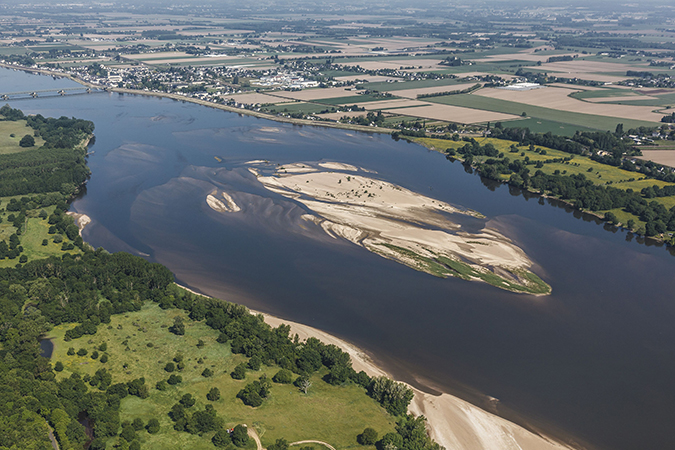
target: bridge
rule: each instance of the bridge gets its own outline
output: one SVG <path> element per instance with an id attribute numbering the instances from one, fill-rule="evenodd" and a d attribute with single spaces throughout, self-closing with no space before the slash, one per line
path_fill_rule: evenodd
<path id="1" fill-rule="evenodd" d="M 0 99 L 5 100 L 16 100 L 20 99 L 44 97 L 62 96 L 80 94 L 86 94 L 99 92 L 103 92 L 107 89 L 92 89 L 88 87 L 75 87 L 77 88 L 50 89 L 18 92 L 2 93 L 0 95 Z"/>

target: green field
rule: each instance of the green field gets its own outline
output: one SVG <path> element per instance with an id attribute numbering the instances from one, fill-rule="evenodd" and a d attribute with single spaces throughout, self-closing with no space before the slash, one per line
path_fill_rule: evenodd
<path id="1" fill-rule="evenodd" d="M 76 247 L 72 250 L 66 251 L 61 250 L 62 243 L 53 243 L 54 235 L 48 234 L 49 226 L 47 219 L 42 219 L 38 217 L 39 212 L 43 209 L 49 214 L 53 213 L 55 207 L 53 206 L 26 211 L 25 231 L 19 236 L 20 240 L 20 245 L 25 249 L 21 254 L 27 256 L 28 261 L 46 258 L 52 256 L 62 257 L 64 253 L 76 254 L 81 253 L 80 249 Z M 0 198 L 0 217 L 2 221 L 0 224 L 0 240 L 9 241 L 9 237 L 16 232 L 16 228 L 8 221 L 7 217 L 11 214 L 17 215 L 19 212 L 8 212 L 4 210 L 8 202 L 9 198 Z M 19 262 L 19 258 L 13 259 L 5 258 L 0 260 L 0 268 L 13 267 Z M 71 242 L 64 234 L 63 237 L 63 242 Z M 44 239 L 49 240 L 46 246 L 41 245 Z"/>
<path id="2" fill-rule="evenodd" d="M 434 79 L 399 82 L 394 82 L 390 83 L 386 82 L 369 82 L 358 85 L 358 89 L 367 89 L 379 91 L 392 91 L 408 89 L 414 89 L 441 86 L 448 86 L 466 83 L 457 79 L 449 78 L 442 79 Z"/>
<path id="3" fill-rule="evenodd" d="M 510 153 L 511 144 L 518 146 L 518 142 L 491 138 L 475 138 L 482 145 L 490 143 L 512 161 L 517 160 L 523 160 L 527 157 L 531 162 L 544 161 L 551 159 L 573 157 L 571 161 L 556 163 L 545 163 L 542 168 L 529 167 L 532 174 L 538 169 L 548 175 L 556 174 L 567 175 L 582 174 L 594 184 L 613 187 L 626 190 L 630 189 L 639 192 L 644 188 L 656 185 L 660 187 L 674 184 L 646 177 L 640 173 L 627 171 L 610 165 L 602 164 L 584 156 L 574 155 L 560 151 L 543 147 L 535 147 L 546 150 L 546 156 L 530 150 L 528 146 L 518 147 L 518 153 Z M 414 138 L 413 140 L 429 148 L 441 151 L 460 148 L 467 142 L 425 138 Z M 675 197 L 658 197 L 650 200 L 663 204 L 668 210 L 675 205 Z M 618 210 L 622 214 L 616 214 L 618 218 L 633 219 L 638 224 L 638 218 L 628 213 Z M 474 160 L 480 163 L 489 157 L 485 156 L 475 156 Z M 507 182 L 509 175 L 503 175 L 502 180 Z M 596 211 L 603 214 L 605 211 Z"/>
<path id="4" fill-rule="evenodd" d="M 173 450 L 194 449 L 214 449 L 211 439 L 213 432 L 201 436 L 175 431 L 167 412 L 184 394 L 189 393 L 198 400 L 192 410 L 202 410 L 208 402 L 212 404 L 228 428 L 242 423 L 255 427 L 265 448 L 281 437 L 291 442 L 302 440 L 321 440 L 339 449 L 359 448 L 367 450 L 375 448 L 357 445 L 356 436 L 369 426 L 375 428 L 380 436 L 393 430 L 393 418 L 373 400 L 366 395 L 364 389 L 356 385 L 332 386 L 320 379 L 326 372 L 314 374 L 308 394 L 304 394 L 292 385 L 273 384 L 270 397 L 258 408 L 246 407 L 236 396 L 238 391 L 264 373 L 270 378 L 278 371 L 278 367 L 264 367 L 259 371 L 248 371 L 246 380 L 235 380 L 229 375 L 236 365 L 248 359 L 243 356 L 231 354 L 229 345 L 215 342 L 219 333 L 202 323 L 191 321 L 183 310 L 162 310 L 157 305 L 145 303 L 141 311 L 112 316 L 110 325 L 100 324 L 97 334 L 65 342 L 64 334 L 73 325 L 59 325 L 49 334 L 54 337 L 55 347 L 52 360 L 62 362 L 66 369 L 56 376 L 60 379 L 74 373 L 93 375 L 99 369 L 105 367 L 113 376 L 113 383 L 126 382 L 143 376 L 151 389 L 147 399 L 129 396 L 123 399 L 120 413 L 122 421 L 140 418 L 146 423 L 151 418 L 158 418 L 161 427 L 159 434 L 151 435 L 144 431 L 138 432 L 143 449 Z M 155 383 L 170 376 L 163 368 L 178 353 L 184 354 L 185 369 L 175 372 L 182 376 L 183 382 L 164 391 L 155 390 Z M 184 336 L 173 335 L 167 328 L 177 315 L 185 319 L 186 331 Z M 105 364 L 91 358 L 92 352 L 105 341 L 109 358 Z M 221 391 L 221 399 L 215 402 L 206 401 L 206 394 L 214 386 Z M 67 355 L 68 347 L 88 349 L 87 356 Z M 200 374 L 208 366 L 215 375 L 206 379 Z M 200 339 L 205 343 L 202 348 L 196 347 Z M 115 438 L 111 438 L 108 448 L 112 448 Z"/>
<path id="5" fill-rule="evenodd" d="M 17 121 L 0 121 L 0 155 L 2 154 L 17 153 L 28 149 L 29 148 L 20 147 L 19 142 L 26 134 L 33 136 L 33 129 L 26 126 L 26 120 L 19 120 Z M 39 147 L 44 144 L 44 140 L 39 137 L 35 137 L 35 147 Z"/>
<path id="6" fill-rule="evenodd" d="M 656 122 L 641 121 L 561 111 L 553 109 L 496 99 L 470 94 L 459 94 L 455 95 L 425 98 L 425 101 L 510 114 L 521 115 L 524 111 L 528 117 L 577 126 L 610 131 L 615 131 L 617 123 L 623 123 L 625 129 L 636 128 L 640 126 L 652 127 L 657 126 Z"/>
<path id="7" fill-rule="evenodd" d="M 618 97 L 635 96 L 636 99 L 638 99 L 643 95 L 633 91 L 633 90 L 613 88 L 605 88 L 607 89 L 589 90 L 584 90 L 580 92 L 575 92 L 570 95 L 571 97 L 579 99 L 586 99 L 607 98 L 611 101 L 611 97 Z"/>
<path id="8" fill-rule="evenodd" d="M 304 102 L 294 102 L 290 103 L 284 103 L 262 107 L 265 111 L 269 111 L 271 113 L 278 113 L 282 112 L 289 113 L 304 112 L 302 113 L 310 114 L 319 113 L 330 108 L 330 106 L 320 104 Z"/>
<path id="9" fill-rule="evenodd" d="M 531 118 L 516 120 L 501 122 L 505 128 L 528 128 L 535 133 L 543 133 L 550 132 L 556 135 L 570 136 L 574 135 L 577 131 L 584 132 L 584 131 L 593 132 L 598 131 L 587 127 L 574 125 L 542 119 Z"/>

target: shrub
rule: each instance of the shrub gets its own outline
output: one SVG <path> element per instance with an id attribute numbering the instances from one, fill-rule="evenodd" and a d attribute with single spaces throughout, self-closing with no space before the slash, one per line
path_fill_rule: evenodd
<path id="1" fill-rule="evenodd" d="M 59 361 L 55 363 L 54 370 L 58 372 L 61 372 L 64 368 L 63 363 Z"/>
<path id="2" fill-rule="evenodd" d="M 232 378 L 237 380 L 241 380 L 245 379 L 246 375 L 246 369 L 244 363 L 240 363 L 242 364 L 237 365 L 231 374 L 230 374 Z"/>
<path id="3" fill-rule="evenodd" d="M 201 375 L 204 377 L 209 377 L 213 376 L 213 373 L 211 369 L 207 368 L 205 368 Z"/>
<path id="4" fill-rule="evenodd" d="M 283 439 L 277 439 L 275 443 L 268 446 L 268 450 L 288 450 L 289 446 L 289 444 L 286 440 L 282 438 Z"/>
<path id="5" fill-rule="evenodd" d="M 192 397 L 192 395 L 188 393 L 188 394 L 183 395 L 179 402 L 182 405 L 186 408 L 189 408 L 195 405 L 196 401 L 194 397 Z"/>
<path id="6" fill-rule="evenodd" d="M 99 350 L 103 352 L 107 351 L 107 343 L 103 342 L 105 343 L 103 343 L 98 347 L 98 351 Z"/>
<path id="7" fill-rule="evenodd" d="M 155 388 L 160 391 L 165 391 L 167 388 L 167 384 L 166 380 L 161 380 L 156 383 Z"/>
<path id="8" fill-rule="evenodd" d="M 132 427 L 137 431 L 141 431 L 145 426 L 145 425 L 142 419 L 138 418 L 135 418 L 132 422 Z"/>
<path id="9" fill-rule="evenodd" d="M 106 363 L 108 360 L 108 356 L 107 354 L 103 354 L 100 358 L 99 361 L 102 363 Z"/>
<path id="10" fill-rule="evenodd" d="M 292 381 L 292 377 L 293 375 L 291 371 L 287 369 L 281 369 L 273 376 L 272 380 L 277 383 L 286 384 L 290 384 Z"/>
<path id="11" fill-rule="evenodd" d="M 214 446 L 220 448 L 224 448 L 231 444 L 231 439 L 227 431 L 221 429 L 221 430 L 217 431 L 213 437 L 212 442 Z"/>
<path id="12" fill-rule="evenodd" d="M 248 442 L 249 438 L 247 428 L 241 425 L 235 426 L 231 435 L 232 442 L 238 447 L 245 447 Z"/>
<path id="13" fill-rule="evenodd" d="M 175 364 L 171 362 L 170 362 L 165 365 L 164 370 L 169 373 L 174 372 L 175 368 Z"/>
<path id="14" fill-rule="evenodd" d="M 75 354 L 75 349 L 72 347 L 70 347 L 67 352 L 67 355 L 71 356 Z"/>
<path id="15" fill-rule="evenodd" d="M 87 355 L 88 351 L 86 349 L 82 348 L 78 350 L 77 353 L 78 356 L 83 356 Z"/>
<path id="16" fill-rule="evenodd" d="M 358 443 L 362 445 L 373 445 L 377 442 L 378 438 L 378 433 L 372 428 L 369 427 L 364 429 L 363 433 L 359 434 L 357 438 Z"/>
<path id="17" fill-rule="evenodd" d="M 251 357 L 248 363 L 248 368 L 256 371 L 260 369 L 262 364 L 261 360 L 258 356 L 254 356 L 252 357 Z"/>
<path id="18" fill-rule="evenodd" d="M 90 357 L 95 360 L 96 359 L 100 356 L 99 355 L 98 351 L 94 350 L 91 355 Z"/>
<path id="19" fill-rule="evenodd" d="M 48 239 L 43 239 L 42 244 L 42 246 L 47 246 L 48 244 Z"/>
<path id="20" fill-rule="evenodd" d="M 207 394 L 206 396 L 207 400 L 212 401 L 216 401 L 220 399 L 220 392 L 218 388 L 217 387 L 213 387 Z"/>
<path id="21" fill-rule="evenodd" d="M 147 432 L 151 434 L 155 434 L 159 432 L 160 428 L 160 426 L 159 421 L 155 418 L 153 418 L 148 421 L 148 423 L 146 427 Z"/>
<path id="22" fill-rule="evenodd" d="M 182 382 L 182 376 L 173 374 L 168 378 L 167 383 L 171 385 L 176 385 Z"/>

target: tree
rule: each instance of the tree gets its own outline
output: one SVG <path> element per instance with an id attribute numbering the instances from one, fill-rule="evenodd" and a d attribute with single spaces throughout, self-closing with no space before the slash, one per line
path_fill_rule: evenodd
<path id="1" fill-rule="evenodd" d="M 292 373 L 290 370 L 286 369 L 281 369 L 273 376 L 272 380 L 277 383 L 284 384 L 290 384 L 292 381 Z"/>
<path id="2" fill-rule="evenodd" d="M 231 438 L 233 443 L 238 447 L 245 447 L 249 440 L 248 432 L 247 428 L 241 425 L 236 425 L 231 434 Z"/>
<path id="3" fill-rule="evenodd" d="M 33 136 L 27 134 L 21 139 L 19 143 L 20 147 L 25 147 L 25 148 L 29 147 L 33 147 L 35 144 L 35 140 Z"/>
<path id="4" fill-rule="evenodd" d="M 220 392 L 218 388 L 217 387 L 213 387 L 207 394 L 206 396 L 207 400 L 212 401 L 218 401 L 220 398 Z"/>
<path id="5" fill-rule="evenodd" d="M 160 425 L 158 419 L 154 418 L 153 418 L 148 421 L 148 423 L 146 427 L 147 432 L 151 434 L 155 434 L 159 432 L 160 428 Z"/>
<path id="6" fill-rule="evenodd" d="M 216 448 L 224 448 L 231 444 L 231 439 L 229 433 L 226 431 L 221 429 L 215 433 L 212 439 L 212 442 Z"/>
<path id="7" fill-rule="evenodd" d="M 142 419 L 140 418 L 135 418 L 132 422 L 132 427 L 137 431 L 141 431 L 145 426 L 145 425 Z"/>
<path id="8" fill-rule="evenodd" d="M 64 367 L 63 363 L 59 361 L 55 363 L 54 370 L 58 372 L 59 372 L 63 371 Z"/>
<path id="9" fill-rule="evenodd" d="M 207 368 L 205 368 L 202 373 L 201 375 L 204 377 L 209 377 L 213 376 L 213 371 L 211 369 Z"/>
<path id="10" fill-rule="evenodd" d="M 109 359 L 107 354 L 103 354 L 100 358 L 99 361 L 102 363 L 106 363 L 108 360 Z"/>
<path id="11" fill-rule="evenodd" d="M 43 239 L 42 244 L 42 246 L 47 246 L 48 244 L 48 239 Z"/>
<path id="12" fill-rule="evenodd" d="M 615 134 L 619 137 L 623 136 L 624 132 L 623 125 L 623 123 L 618 123 L 615 130 Z"/>
<path id="13" fill-rule="evenodd" d="M 363 433 L 359 434 L 357 438 L 358 443 L 362 445 L 373 445 L 377 442 L 378 436 L 377 431 L 369 427 L 364 429 Z"/>
<path id="14" fill-rule="evenodd" d="M 189 408 L 195 405 L 196 401 L 196 399 L 190 394 L 188 393 L 183 395 L 179 402 L 182 405 L 186 408 Z"/>
<path id="15" fill-rule="evenodd" d="M 174 372 L 175 368 L 175 364 L 172 362 L 170 362 L 165 365 L 164 370 L 169 373 Z"/>
<path id="16" fill-rule="evenodd" d="M 181 336 L 185 334 L 185 326 L 183 322 L 183 320 L 180 316 L 176 316 L 174 319 L 174 323 L 173 325 L 169 327 L 169 331 L 177 335 Z"/>
<path id="17" fill-rule="evenodd" d="M 277 439 L 275 443 L 268 446 L 268 450 L 287 450 L 289 449 L 289 445 L 288 441 L 282 438 L 281 439 Z"/>
<path id="18" fill-rule="evenodd" d="M 262 363 L 260 358 L 258 356 L 254 356 L 252 357 L 251 357 L 248 363 L 248 368 L 256 371 L 260 369 Z"/>
<path id="19" fill-rule="evenodd" d="M 612 224 L 614 224 L 618 223 L 618 219 L 615 214 L 610 211 L 607 211 L 604 216 L 604 220 Z"/>
<path id="20" fill-rule="evenodd" d="M 171 385 L 176 385 L 182 382 L 182 376 L 173 374 L 168 378 L 167 383 Z"/>
<path id="21" fill-rule="evenodd" d="M 299 376 L 294 383 L 300 390 L 302 393 L 307 394 L 310 387 L 311 387 L 312 383 L 306 376 Z"/>
<path id="22" fill-rule="evenodd" d="M 87 355 L 88 351 L 84 348 L 80 348 L 77 352 L 78 357 L 79 356 L 83 356 Z"/>
<path id="23" fill-rule="evenodd" d="M 230 374 L 232 378 L 237 380 L 241 380 L 245 379 L 246 375 L 246 370 L 245 365 L 246 364 L 242 363 L 238 365 L 237 365 L 231 374 Z"/>

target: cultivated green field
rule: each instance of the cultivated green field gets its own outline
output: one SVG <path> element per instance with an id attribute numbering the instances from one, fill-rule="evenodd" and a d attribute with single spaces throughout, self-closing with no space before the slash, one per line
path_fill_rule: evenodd
<path id="1" fill-rule="evenodd" d="M 113 383 L 126 382 L 143 376 L 151 389 L 147 399 L 129 396 L 122 401 L 121 421 L 140 418 L 146 423 L 151 418 L 158 418 L 161 427 L 159 434 L 151 435 L 144 431 L 138 432 L 143 449 L 171 450 L 196 449 L 214 449 L 211 439 L 213 432 L 201 436 L 175 431 L 167 412 L 184 394 L 189 393 L 198 400 L 192 410 L 201 409 L 211 403 L 228 428 L 242 423 L 255 427 L 265 448 L 281 437 L 291 442 L 302 440 L 321 440 L 339 449 L 359 448 L 370 450 L 375 448 L 357 445 L 356 436 L 369 426 L 375 428 L 380 435 L 393 431 L 393 418 L 357 385 L 331 386 L 320 379 L 326 372 L 314 374 L 308 395 L 301 393 L 295 386 L 273 383 L 270 397 L 258 408 L 246 407 L 235 395 L 249 382 L 257 379 L 264 373 L 271 379 L 279 367 L 264 367 L 259 371 L 248 370 L 246 380 L 233 380 L 230 375 L 235 366 L 248 359 L 241 355 L 232 355 L 229 344 L 221 344 L 216 341 L 218 333 L 201 322 L 192 322 L 182 310 L 163 310 L 154 304 L 145 304 L 141 311 L 112 316 L 110 325 L 100 324 L 97 334 L 65 342 L 64 334 L 73 325 L 59 325 L 52 330 L 55 346 L 52 362 L 61 361 L 66 369 L 56 376 L 60 379 L 74 372 L 84 375 L 93 375 L 99 368 L 106 368 L 113 376 Z M 164 391 L 155 390 L 155 383 L 170 376 L 163 368 L 179 353 L 183 355 L 185 363 L 184 370 L 173 372 L 182 376 L 183 382 Z M 177 336 L 167 330 L 177 315 L 185 319 L 186 331 L 184 336 Z M 105 342 L 109 359 L 105 364 L 91 357 L 92 352 Z M 221 391 L 221 399 L 214 402 L 207 401 L 206 394 L 214 386 Z M 88 349 L 86 356 L 67 356 L 68 347 Z M 214 376 L 205 379 L 201 374 L 206 367 L 214 371 Z M 197 347 L 199 340 L 203 340 L 203 347 Z M 112 437 L 108 448 L 116 441 Z"/>
<path id="2" fill-rule="evenodd" d="M 512 128 L 516 127 L 521 128 L 529 128 L 531 132 L 538 133 L 543 133 L 550 132 L 555 135 L 572 136 L 578 131 L 582 132 L 584 131 L 593 132 L 598 130 L 590 128 L 542 119 L 534 118 L 529 118 L 525 119 L 521 119 L 501 122 L 505 128 Z"/>
<path id="3" fill-rule="evenodd" d="M 19 143 L 24 136 L 28 134 L 33 136 L 33 129 L 26 126 L 26 120 L 19 120 L 17 121 L 0 121 L 0 154 L 16 153 L 29 149 L 24 147 L 20 147 Z M 44 140 L 39 137 L 35 137 L 35 147 L 39 147 L 44 144 Z"/>

